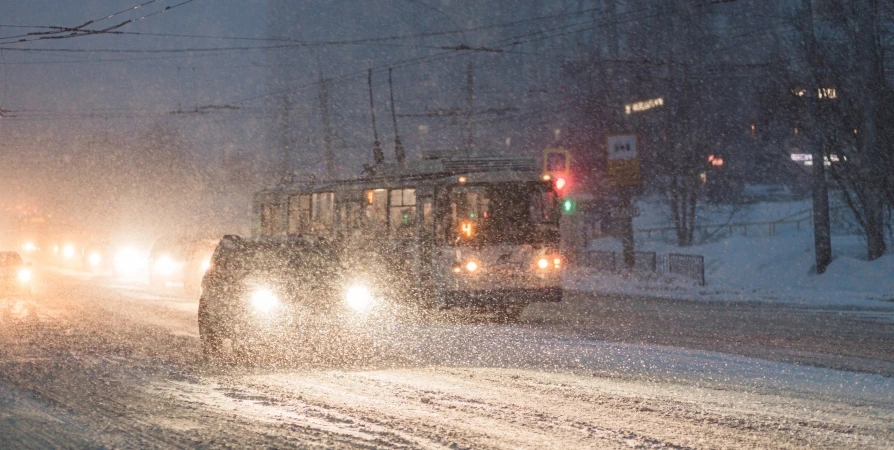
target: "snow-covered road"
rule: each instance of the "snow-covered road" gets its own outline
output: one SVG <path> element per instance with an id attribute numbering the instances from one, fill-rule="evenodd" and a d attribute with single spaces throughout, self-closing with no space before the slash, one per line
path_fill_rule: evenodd
<path id="1" fill-rule="evenodd" d="M 892 325 L 867 311 L 823 311 L 781 307 L 769 310 L 755 305 L 716 305 L 569 297 L 569 303 L 552 309 L 535 308 L 526 313 L 527 322 L 519 325 L 437 322 L 397 327 L 372 358 L 351 364 L 295 363 L 286 367 L 225 367 L 205 365 L 199 356 L 194 300 L 148 293 L 140 285 L 44 272 L 42 288 L 31 298 L 0 298 L 0 448 L 192 448 L 196 447 L 459 448 L 887 448 L 894 446 L 894 379 L 891 374 L 894 343 Z M 823 331 L 785 330 L 784 323 L 800 328 L 813 326 Z"/>

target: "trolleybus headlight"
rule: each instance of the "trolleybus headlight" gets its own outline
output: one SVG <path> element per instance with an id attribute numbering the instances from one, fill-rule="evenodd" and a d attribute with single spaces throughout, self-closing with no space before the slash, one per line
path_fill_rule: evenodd
<path id="1" fill-rule="evenodd" d="M 373 298 L 368 288 L 361 285 L 356 285 L 347 289 L 345 296 L 345 300 L 348 306 L 357 311 L 363 311 L 368 309 L 373 303 Z"/>
<path id="2" fill-rule="evenodd" d="M 30 269 L 24 268 L 19 271 L 17 276 L 18 280 L 22 283 L 29 283 L 32 279 L 32 273 Z"/>
<path id="3" fill-rule="evenodd" d="M 267 313 L 271 311 L 279 304 L 279 300 L 275 294 L 269 290 L 265 289 L 257 289 L 251 293 L 250 301 L 252 305 L 257 312 L 263 313 Z"/>
<path id="4" fill-rule="evenodd" d="M 466 263 L 465 267 L 468 272 L 475 272 L 479 267 L 478 263 L 474 261 L 470 261 Z"/>
<path id="5" fill-rule="evenodd" d="M 540 258 L 537 262 L 537 266 L 541 269 L 547 269 L 549 265 L 549 261 L 545 258 Z"/>

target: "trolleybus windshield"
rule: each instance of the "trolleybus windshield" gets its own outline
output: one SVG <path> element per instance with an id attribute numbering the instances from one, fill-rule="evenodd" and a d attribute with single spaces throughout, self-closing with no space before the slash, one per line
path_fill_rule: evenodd
<path id="1" fill-rule="evenodd" d="M 450 194 L 450 212 L 453 242 L 458 245 L 505 244 L 537 244 L 558 242 L 559 235 L 558 220 L 558 203 L 555 193 L 541 183 L 496 183 L 484 185 L 472 185 L 455 187 Z"/>

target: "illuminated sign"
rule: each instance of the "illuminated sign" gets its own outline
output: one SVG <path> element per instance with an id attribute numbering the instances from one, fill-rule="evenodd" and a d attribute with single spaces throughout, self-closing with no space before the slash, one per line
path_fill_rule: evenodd
<path id="1" fill-rule="evenodd" d="M 658 97 L 660 98 L 656 98 L 629 104 L 625 104 L 625 113 L 628 115 L 638 112 L 643 112 L 658 107 L 663 106 L 664 102 L 663 97 Z"/>
<path id="2" fill-rule="evenodd" d="M 460 224 L 460 233 L 467 238 L 471 238 L 474 234 L 474 223 L 470 221 L 465 221 Z"/>
<path id="3" fill-rule="evenodd" d="M 791 153 L 791 160 L 796 162 L 801 163 L 806 166 L 813 166 L 813 159 L 811 154 L 803 153 Z M 824 156 L 824 166 L 830 166 L 834 162 L 838 162 L 842 159 L 847 159 L 845 158 L 841 158 L 837 155 Z"/>
<path id="4" fill-rule="evenodd" d="M 837 92 L 835 88 L 818 88 L 817 91 L 818 98 L 823 99 L 837 99 Z"/>

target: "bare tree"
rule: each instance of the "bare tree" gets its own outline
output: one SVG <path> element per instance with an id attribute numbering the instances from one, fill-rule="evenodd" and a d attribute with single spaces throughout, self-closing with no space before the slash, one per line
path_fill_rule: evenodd
<path id="1" fill-rule="evenodd" d="M 840 188 L 845 202 L 852 211 L 866 239 L 868 260 L 873 260 L 886 253 L 885 216 L 891 205 L 894 126 L 891 121 L 892 87 L 885 73 L 885 48 L 883 44 L 886 34 L 879 0 L 803 0 L 796 27 L 792 69 L 800 83 L 793 87 L 793 94 L 804 98 L 806 120 L 816 155 L 813 162 L 815 169 L 820 170 L 826 165 L 830 176 Z"/>

